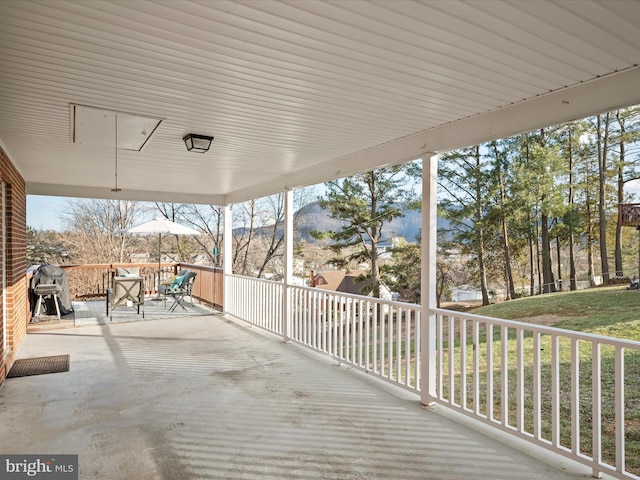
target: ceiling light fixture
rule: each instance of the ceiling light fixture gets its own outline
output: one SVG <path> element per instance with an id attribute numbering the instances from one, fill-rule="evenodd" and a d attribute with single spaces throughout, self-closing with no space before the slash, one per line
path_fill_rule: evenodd
<path id="1" fill-rule="evenodd" d="M 185 143 L 187 150 L 201 153 L 205 153 L 209 150 L 211 143 L 214 137 L 195 134 L 187 134 L 183 139 Z"/>

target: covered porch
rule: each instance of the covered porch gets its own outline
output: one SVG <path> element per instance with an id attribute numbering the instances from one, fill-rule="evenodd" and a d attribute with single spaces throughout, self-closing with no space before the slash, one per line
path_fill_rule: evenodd
<path id="1" fill-rule="evenodd" d="M 180 2 L 69 2 L 0 2 L 0 100 L 1 232 L 3 240 L 0 382 L 16 358 L 71 352 L 70 373 L 7 380 L 0 391 L 1 452 L 78 453 L 82 478 L 570 478 L 607 473 L 619 478 L 639 478 L 628 471 L 627 422 L 625 384 L 633 375 L 639 344 L 442 311 L 435 308 L 437 155 L 442 152 L 640 103 L 640 28 L 637 2 Z M 224 205 L 224 312 L 278 335 L 248 329 L 225 317 L 204 317 L 75 327 L 26 335 L 28 319 L 26 274 L 25 201 L 27 194 Z M 293 189 L 420 158 L 423 162 L 422 305 L 397 305 L 354 296 L 326 297 L 292 284 Z M 278 192 L 286 195 L 284 282 L 271 282 L 239 277 L 233 273 L 231 206 Z M 445 418 L 443 411 L 477 419 L 477 428 L 492 427 L 491 437 L 510 433 L 509 446 Z M 195 133 L 216 138 L 210 151 L 200 156 L 186 149 L 184 140 Z M 513 448 L 522 441 L 553 452 L 535 460 Z M 592 419 L 590 448 L 583 449 L 581 418 Z M 614 447 L 604 462 L 600 440 L 611 436 Z M 562 471 L 555 453 L 576 460 Z M 608 419 L 603 430 L 603 395 L 607 393 Z M 329 354 L 317 362 L 315 351 Z"/>
<path id="2" fill-rule="evenodd" d="M 8 379 L 0 392 L 0 422 L 3 426 L 0 449 L 4 453 L 73 452 L 79 454 L 79 478 L 196 479 L 380 478 L 429 479 L 508 478 L 546 479 L 589 478 L 590 469 L 552 454 L 504 437 L 494 430 L 490 433 L 477 423 L 473 427 L 439 407 L 422 408 L 416 394 L 392 386 L 326 356 L 322 356 L 228 316 L 214 315 L 47 330 L 27 335 L 19 357 L 70 354 L 70 372 Z"/>

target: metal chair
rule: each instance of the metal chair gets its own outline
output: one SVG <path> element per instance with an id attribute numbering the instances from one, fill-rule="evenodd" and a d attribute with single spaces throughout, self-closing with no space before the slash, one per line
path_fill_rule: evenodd
<path id="1" fill-rule="evenodd" d="M 169 285 L 160 285 L 159 290 L 160 294 L 164 297 L 166 309 L 166 301 L 167 297 L 173 297 L 174 302 L 169 309 L 172 313 L 179 306 L 186 311 L 186 308 L 183 303 L 185 297 L 189 296 L 192 306 L 193 304 L 193 300 L 191 296 L 191 292 L 197 273 L 187 270 L 178 274 Z"/>
<path id="2" fill-rule="evenodd" d="M 144 306 L 144 278 L 132 274 L 127 276 L 113 276 L 113 288 L 107 289 L 107 314 L 112 320 L 112 313 L 114 309 L 120 306 L 133 306 L 137 307 L 137 314 L 140 314 L 140 307 L 142 307 L 142 318 L 145 319 Z"/>

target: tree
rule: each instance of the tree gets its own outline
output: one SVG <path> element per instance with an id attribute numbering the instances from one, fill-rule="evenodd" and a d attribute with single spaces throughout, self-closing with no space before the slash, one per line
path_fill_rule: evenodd
<path id="1" fill-rule="evenodd" d="M 575 238 L 579 236 L 580 224 L 580 218 L 575 201 L 575 179 L 576 175 L 575 168 L 575 154 L 580 150 L 579 139 L 585 131 L 577 121 L 564 125 L 560 134 L 565 136 L 561 142 L 560 152 L 565 159 L 566 157 L 568 178 L 567 179 L 567 205 L 562 219 L 562 223 L 566 228 L 566 232 L 569 254 L 569 272 L 570 290 L 574 291 L 577 290 L 575 253 Z"/>
<path id="2" fill-rule="evenodd" d="M 130 247 L 135 240 L 133 236 L 124 233 L 124 230 L 136 224 L 142 212 L 140 204 L 135 201 L 71 199 L 64 205 L 63 222 L 68 231 L 64 236 L 71 260 L 75 263 L 122 263 L 130 261 Z"/>
<path id="3" fill-rule="evenodd" d="M 618 158 L 616 163 L 617 185 L 617 201 L 618 205 L 626 202 L 626 197 L 624 189 L 627 182 L 638 179 L 640 175 L 636 164 L 628 158 L 628 152 L 630 147 L 640 141 L 640 126 L 638 121 L 640 114 L 640 108 L 636 107 L 616 111 L 615 116 L 619 127 L 615 141 L 618 147 Z M 615 239 L 615 275 L 622 278 L 624 274 L 623 268 L 622 227 L 620 216 L 617 216 Z"/>
<path id="4" fill-rule="evenodd" d="M 398 293 L 400 300 L 411 303 L 420 303 L 421 283 L 421 249 L 420 244 L 408 243 L 404 239 L 390 249 L 393 259 L 393 263 L 381 266 L 380 271 L 386 285 L 394 292 Z M 439 307 L 439 295 L 437 298 Z"/>
<path id="5" fill-rule="evenodd" d="M 197 250 L 196 246 L 200 244 L 193 238 L 198 236 L 169 236 L 172 246 L 168 251 L 160 245 L 161 251 L 155 254 L 166 254 L 171 251 L 169 255 L 174 261 L 185 262 L 190 262 Z M 181 224 L 193 223 L 186 221 L 187 213 L 190 209 L 190 206 L 186 204 L 166 203 L 159 203 L 155 202 L 155 209 L 160 212 L 161 216 L 170 221 Z M 164 236 L 163 241 L 167 238 Z"/>
<path id="6" fill-rule="evenodd" d="M 511 248 L 509 234 L 509 216 L 506 186 L 504 178 L 504 172 L 507 168 L 506 161 L 506 152 L 500 152 L 498 146 L 498 142 L 494 141 L 491 144 L 493 154 L 494 170 L 497 179 L 498 193 L 497 197 L 498 203 L 496 211 L 501 227 L 501 238 L 504 262 L 505 270 L 505 278 L 507 286 L 507 300 L 517 297 L 516 296 L 511 263 Z"/>
<path id="7" fill-rule="evenodd" d="M 233 252 L 232 256 L 233 260 L 233 272 L 242 275 L 249 275 L 253 269 L 251 264 L 249 255 L 251 251 L 251 247 L 256 234 L 257 210 L 257 200 L 254 199 L 233 207 L 233 219 L 234 223 L 233 234 Z"/>
<path id="8" fill-rule="evenodd" d="M 439 185 L 443 191 L 443 196 L 440 205 L 442 215 L 450 221 L 454 240 L 473 254 L 473 262 L 471 266 L 479 279 L 483 305 L 488 305 L 490 300 L 488 295 L 486 253 L 490 235 L 488 231 L 496 226 L 486 220 L 493 206 L 491 200 L 495 185 L 491 182 L 494 178 L 490 173 L 490 166 L 482 157 L 480 151 L 480 145 L 451 152 L 442 156 L 439 163 Z"/>
<path id="9" fill-rule="evenodd" d="M 531 155 L 530 159 L 538 175 L 538 200 L 540 208 L 542 279 L 542 292 L 547 293 L 557 291 L 553 272 L 551 246 L 551 235 L 550 228 L 561 209 L 562 202 L 561 191 L 558 187 L 557 177 L 562 170 L 562 166 L 556 145 L 553 145 L 555 132 L 540 128 L 539 135 L 530 137 L 532 142 Z"/>
<path id="10" fill-rule="evenodd" d="M 64 262 L 68 256 L 68 254 L 63 240 L 58 232 L 51 230 L 42 231 L 27 227 L 27 240 L 26 244 L 27 256 L 27 266 L 46 264 L 59 264 Z"/>
<path id="11" fill-rule="evenodd" d="M 223 234 L 224 214 L 224 210 L 222 206 L 212 205 L 202 205 L 186 204 L 181 211 L 183 222 L 198 230 L 204 234 L 193 237 L 193 241 L 199 245 L 201 250 L 208 257 L 211 264 L 216 267 L 222 267 Z"/>
<path id="12" fill-rule="evenodd" d="M 234 271 L 243 275 L 254 275 L 259 278 L 263 278 L 268 275 L 281 276 L 284 271 L 283 257 L 284 251 L 285 194 L 277 194 L 245 202 L 239 206 L 240 210 L 234 210 L 234 219 L 233 240 L 234 248 L 233 257 Z M 304 221 L 306 213 L 305 206 L 311 202 L 313 188 L 302 188 L 294 191 L 293 200 L 293 207 L 295 211 L 293 218 L 294 236 L 297 226 Z"/>
<path id="13" fill-rule="evenodd" d="M 552 227 L 563 210 L 562 189 L 558 180 L 563 178 L 563 166 L 558 152 L 557 137 L 556 129 L 541 129 L 536 132 L 520 135 L 518 143 L 519 152 L 516 159 L 522 183 L 525 187 L 523 212 L 527 212 L 529 219 L 527 227 L 528 232 L 530 267 L 530 286 L 531 294 L 535 293 L 535 284 L 541 285 L 542 292 L 552 292 L 556 290 L 551 247 Z M 537 272 L 537 281 L 533 275 Z"/>
<path id="14" fill-rule="evenodd" d="M 341 230 L 323 233 L 314 231 L 316 238 L 328 237 L 333 242 L 328 247 L 335 255 L 331 262 L 343 268 L 354 262 L 368 264 L 368 270 L 364 294 L 371 294 L 375 297 L 380 298 L 379 244 L 384 238 L 384 225 L 396 218 L 404 215 L 403 210 L 410 207 L 410 203 L 415 199 L 415 193 L 411 187 L 421 172 L 421 164 L 416 161 L 404 164 L 392 166 L 342 179 L 325 183 L 326 193 L 320 201 L 321 206 L 329 211 L 330 216 L 343 222 Z"/>
<path id="15" fill-rule="evenodd" d="M 574 152 L 575 189 L 577 212 L 580 216 L 582 227 L 582 233 L 586 244 L 587 260 L 587 273 L 589 281 L 594 285 L 595 269 L 594 249 L 596 236 L 595 231 L 597 219 L 596 215 L 598 194 L 598 168 L 595 164 L 597 160 L 590 134 L 591 125 L 587 121 L 577 122 L 577 129 L 580 134 L 578 140 L 578 147 Z"/>
<path id="16" fill-rule="evenodd" d="M 608 111 L 605 115 L 596 115 L 596 130 L 598 165 L 598 187 L 599 185 L 598 202 L 599 236 L 601 267 L 603 282 L 606 286 L 609 282 L 609 267 L 607 255 L 607 227 L 606 204 L 606 189 L 608 173 L 608 160 L 610 121 L 610 114 Z"/>

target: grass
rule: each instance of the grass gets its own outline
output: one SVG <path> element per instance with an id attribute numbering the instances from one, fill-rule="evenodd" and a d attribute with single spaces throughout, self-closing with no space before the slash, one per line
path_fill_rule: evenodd
<path id="1" fill-rule="evenodd" d="M 478 308 L 473 313 L 499 318 L 510 319 L 636 341 L 640 340 L 640 291 L 631 291 L 621 287 L 610 287 L 532 297 Z M 640 475 L 640 352 L 628 348 L 625 353 L 625 401 L 626 467 L 629 472 Z M 601 427 L 602 457 L 607 463 L 615 464 L 614 385 L 615 362 L 613 348 L 603 346 L 601 352 L 601 388 L 602 418 Z M 580 371 L 580 423 L 579 430 L 581 451 L 590 455 L 592 448 L 591 375 L 592 361 L 590 343 L 579 342 Z M 559 343 L 560 413 L 561 420 L 559 436 L 561 445 L 571 447 L 570 392 L 570 341 L 561 339 Z M 544 334 L 541 339 L 541 436 L 547 439 L 551 439 L 551 337 Z M 533 381 L 533 339 L 526 334 L 523 342 L 525 430 L 533 431 L 533 398 L 531 385 Z M 495 329 L 493 337 L 494 358 L 493 391 L 493 418 L 500 418 L 502 406 L 502 378 L 500 368 L 501 337 L 499 329 Z M 508 350 L 507 377 L 509 423 L 515 425 L 516 419 L 515 386 L 517 379 L 515 342 L 510 341 Z M 487 414 L 487 397 L 483 394 L 487 384 L 486 359 L 486 330 L 480 336 L 481 366 L 480 384 L 481 395 L 475 400 L 469 386 L 467 390 L 471 409 L 474 401 L 479 401 L 481 413 Z M 448 372 L 449 361 L 460 362 L 460 345 L 457 341 L 451 350 L 445 344 L 443 362 L 444 372 Z M 464 374 L 456 364 L 454 388 L 459 389 L 461 375 L 466 374 L 468 386 L 474 381 L 468 367 Z M 467 339 L 467 366 L 472 364 L 473 343 L 468 331 L 461 336 Z M 448 397 L 448 378 L 445 373 L 444 392 Z M 450 394 L 461 396 L 455 391 Z"/>
<path id="2" fill-rule="evenodd" d="M 477 402 L 479 414 L 487 416 L 491 404 L 493 419 L 500 420 L 504 407 L 508 425 L 518 424 L 516 384 L 523 384 L 523 430 L 532 434 L 535 428 L 534 383 L 536 376 L 533 367 L 535 351 L 533 334 L 525 331 L 522 342 L 522 374 L 518 373 L 518 353 L 515 339 L 516 329 L 508 329 L 507 363 L 501 366 L 502 330 L 495 327 L 490 338 L 485 324 L 481 324 L 477 345 L 473 341 L 471 322 L 467 322 L 465 331 L 461 332 L 460 316 L 454 315 L 454 337 L 449 338 L 448 324 L 443 325 L 442 378 L 442 395 L 457 404 L 462 402 L 461 381 L 466 380 L 466 408 L 474 409 Z M 632 340 L 640 341 L 640 291 L 630 291 L 621 286 L 551 294 L 521 299 L 474 309 L 474 313 L 496 318 L 509 319 Z M 352 357 L 353 347 L 358 353 L 366 344 L 370 349 L 379 348 L 375 366 L 371 356 L 367 367 L 399 381 L 409 376 L 409 382 L 415 378 L 415 323 L 411 328 L 407 343 L 406 316 L 401 319 L 399 344 L 397 317 L 393 316 L 377 325 L 345 327 L 333 346 L 337 351 L 341 345 L 347 361 L 360 362 L 359 354 Z M 625 447 L 626 471 L 640 476 L 640 350 L 625 349 Z M 614 392 L 615 367 L 614 348 L 601 346 L 601 449 L 603 461 L 615 466 L 615 415 Z M 580 423 L 578 427 L 580 452 L 591 456 L 593 443 L 592 406 L 592 358 L 591 343 L 580 341 L 579 346 Z M 558 355 L 560 428 L 557 434 L 561 445 L 570 449 L 574 437 L 571 422 L 571 341 L 559 336 Z M 540 437 L 547 440 L 552 439 L 552 386 L 551 335 L 542 334 L 539 343 L 540 383 Z M 487 373 L 488 338 L 493 347 L 493 375 Z M 475 349 L 479 352 L 478 379 L 474 378 L 473 358 Z M 453 385 L 450 392 L 449 365 L 453 360 Z M 466 370 L 460 368 L 465 345 Z M 493 385 L 490 403 L 487 388 L 490 379 Z M 474 380 L 478 383 L 479 395 L 474 397 Z M 389 321 L 394 341 L 389 343 Z M 507 403 L 503 402 L 503 389 L 507 392 Z M 384 330 L 384 345 L 380 345 L 382 338 L 381 326 Z M 330 322 L 322 328 L 333 328 Z"/>
<path id="3" fill-rule="evenodd" d="M 568 292 L 563 292 L 519 299 L 474 309 L 472 313 L 498 318 L 525 321 L 532 319 L 534 323 L 540 322 L 540 317 L 547 317 L 550 321 L 547 325 L 566 329 L 640 341 L 640 290 L 627 290 L 626 287 L 615 286 Z"/>

